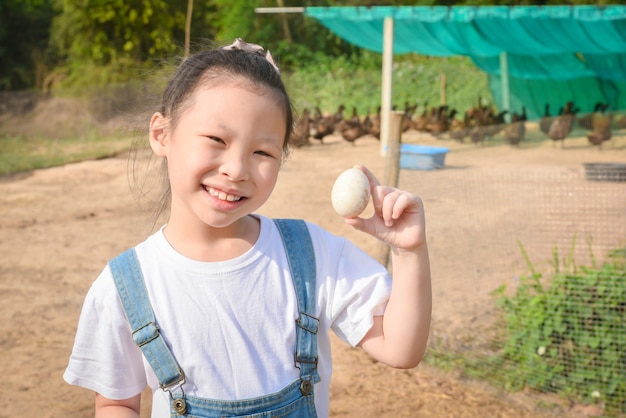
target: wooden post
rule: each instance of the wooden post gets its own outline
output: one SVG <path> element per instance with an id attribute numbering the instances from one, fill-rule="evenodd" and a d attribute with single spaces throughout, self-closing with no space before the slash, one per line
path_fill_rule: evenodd
<path id="1" fill-rule="evenodd" d="M 510 95 L 509 72 L 509 63 L 508 56 L 507 52 L 503 52 L 499 54 L 500 68 L 501 83 L 502 97 L 502 110 L 509 111 L 505 116 L 505 120 L 507 123 L 510 122 L 510 116 L 511 108 Z"/>
<path id="2" fill-rule="evenodd" d="M 441 73 L 440 78 L 440 101 L 442 106 L 446 105 L 446 77 L 445 73 Z"/>
<path id="3" fill-rule="evenodd" d="M 193 13 L 193 0 L 188 0 L 186 19 L 185 32 L 185 39 L 184 54 L 185 58 L 189 56 L 190 52 L 190 42 L 191 22 Z"/>
<path id="4" fill-rule="evenodd" d="M 385 163 L 384 180 L 383 184 L 394 188 L 398 186 L 400 169 L 401 143 L 402 125 L 404 113 L 399 111 L 395 111 L 390 113 L 390 123 L 388 147 L 386 155 Z M 388 267 L 390 260 L 390 250 L 387 244 L 379 242 L 379 255 L 378 259 L 381 264 Z"/>
<path id="5" fill-rule="evenodd" d="M 396 187 L 398 186 L 400 166 L 400 147 L 404 112 L 398 111 L 392 111 L 390 119 L 390 131 L 387 154 L 386 156 L 384 184 L 392 187 Z"/>
<path id="6" fill-rule="evenodd" d="M 381 115 L 380 150 L 381 155 L 385 156 L 387 152 L 387 146 L 389 141 L 390 127 L 390 113 L 392 110 L 392 88 L 393 66 L 394 25 L 394 19 L 391 17 L 385 17 L 384 21 L 383 44 L 382 82 L 381 97 Z"/>
<path id="7" fill-rule="evenodd" d="M 293 42 L 289 27 L 288 22 L 285 15 L 281 12 L 281 20 L 285 37 L 287 40 L 288 44 L 292 44 Z M 278 9 L 285 9 L 284 2 L 284 0 L 276 0 L 277 6 L 278 4 Z"/>

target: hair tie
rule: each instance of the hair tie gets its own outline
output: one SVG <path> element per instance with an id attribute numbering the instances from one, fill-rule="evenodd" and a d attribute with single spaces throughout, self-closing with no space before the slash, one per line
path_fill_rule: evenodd
<path id="1" fill-rule="evenodd" d="M 255 53 L 265 57 L 265 58 L 275 69 L 279 75 L 281 74 L 280 70 L 274 61 L 270 52 L 268 51 L 264 53 L 264 48 L 256 44 L 248 43 L 241 38 L 237 38 L 231 45 L 225 46 L 219 49 L 226 50 L 242 50 L 242 51 Z"/>

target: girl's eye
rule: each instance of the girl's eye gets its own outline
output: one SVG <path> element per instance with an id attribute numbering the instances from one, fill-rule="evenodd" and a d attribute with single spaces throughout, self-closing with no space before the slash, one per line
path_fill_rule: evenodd
<path id="1" fill-rule="evenodd" d="M 264 151 L 258 150 L 260 151 L 256 151 L 255 154 L 260 155 L 265 157 L 274 158 L 274 156 Z"/>
<path id="2" fill-rule="evenodd" d="M 222 143 L 220 144 L 225 144 L 225 142 L 221 139 L 217 137 L 211 136 L 209 136 L 209 139 L 215 142 Z"/>

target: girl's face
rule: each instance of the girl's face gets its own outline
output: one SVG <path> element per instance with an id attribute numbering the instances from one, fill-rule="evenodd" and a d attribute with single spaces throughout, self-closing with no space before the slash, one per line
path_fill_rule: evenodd
<path id="1" fill-rule="evenodd" d="M 286 126 L 285 113 L 273 95 L 265 88 L 253 88 L 249 85 L 239 85 L 231 83 L 207 88 L 200 87 L 191 98 L 190 104 L 182 114 L 174 127 L 169 126 L 168 121 L 158 112 L 151 119 L 150 142 L 155 154 L 166 157 L 172 195 L 169 225 L 186 228 L 204 227 L 225 228 L 258 209 L 269 197 L 275 185 L 282 159 L 282 149 Z"/>

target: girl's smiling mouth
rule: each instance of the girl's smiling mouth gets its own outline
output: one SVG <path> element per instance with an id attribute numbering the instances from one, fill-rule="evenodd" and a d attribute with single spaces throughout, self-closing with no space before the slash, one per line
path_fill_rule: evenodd
<path id="1" fill-rule="evenodd" d="M 241 200 L 244 196 L 229 194 L 223 191 L 218 190 L 211 187 L 205 186 L 202 187 L 212 196 L 220 200 L 232 202 L 235 202 Z"/>

